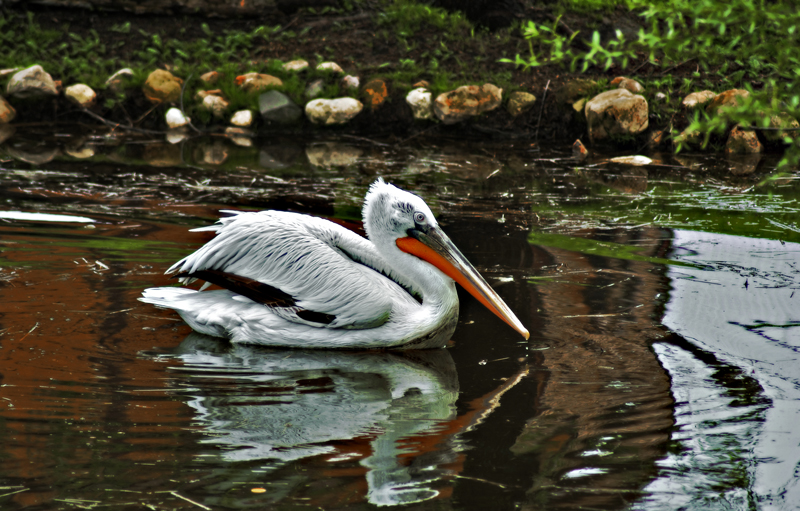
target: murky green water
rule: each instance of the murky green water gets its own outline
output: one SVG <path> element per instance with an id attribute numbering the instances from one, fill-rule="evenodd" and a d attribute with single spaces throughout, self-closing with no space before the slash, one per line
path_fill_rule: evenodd
<path id="1" fill-rule="evenodd" d="M 798 349 L 800 345 L 800 173 L 773 174 L 774 161 L 729 161 L 700 156 L 652 156 L 654 163 L 640 168 L 609 163 L 606 155 L 579 163 L 569 159 L 568 149 L 539 152 L 524 144 L 445 141 L 397 144 L 342 137 L 323 141 L 197 139 L 174 145 L 151 139 L 15 133 L 0 148 L 0 509 L 359 509 L 380 506 L 433 509 L 793 509 L 800 496 L 795 472 L 800 461 Z M 271 350 L 237 345 L 193 334 L 174 314 L 137 302 L 141 289 L 170 283 L 162 271 L 209 238 L 187 230 L 213 221 L 221 208 L 293 210 L 336 218 L 357 230 L 362 196 L 377 175 L 422 195 L 446 231 L 533 333 L 526 342 L 464 293 L 459 326 L 447 350 L 406 353 Z"/>

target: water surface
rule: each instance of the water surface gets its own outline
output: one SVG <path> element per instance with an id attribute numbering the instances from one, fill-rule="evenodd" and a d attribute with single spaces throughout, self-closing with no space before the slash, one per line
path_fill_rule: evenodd
<path id="1" fill-rule="evenodd" d="M 800 343 L 800 247 L 798 174 L 774 174 L 774 161 L 743 162 L 688 155 L 676 158 L 650 154 L 655 163 L 640 168 L 609 163 L 607 155 L 576 163 L 566 150 L 540 151 L 526 143 L 394 142 L 334 138 L 316 141 L 195 139 L 177 145 L 151 139 L 120 139 L 105 133 L 77 136 L 17 133 L 0 146 L 0 427 L 0 506 L 4 509 L 307 509 L 364 509 L 379 506 L 469 509 L 791 509 L 800 499 L 795 474 L 799 460 L 797 348 Z M 527 342 L 466 294 L 462 294 L 459 327 L 446 350 L 412 352 L 278 350 L 239 345 L 195 334 L 174 314 L 136 301 L 143 288 L 173 284 L 162 272 L 209 238 L 187 230 L 215 221 L 221 209 L 283 209 L 334 218 L 359 232 L 360 203 L 367 188 L 378 175 L 423 196 L 446 231 L 533 333 Z"/>

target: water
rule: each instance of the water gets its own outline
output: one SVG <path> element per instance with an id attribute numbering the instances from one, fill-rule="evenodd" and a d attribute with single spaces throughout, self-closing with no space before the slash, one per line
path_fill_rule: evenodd
<path id="1" fill-rule="evenodd" d="M 380 506 L 421 509 L 793 509 L 800 498 L 796 475 L 800 454 L 797 430 L 800 327 L 800 236 L 797 219 L 800 191 L 796 174 L 775 175 L 772 160 L 745 164 L 697 156 L 655 157 L 647 167 L 620 166 L 599 158 L 577 164 L 563 151 L 536 152 L 525 144 L 448 142 L 396 144 L 345 138 L 320 141 L 255 140 L 244 148 L 222 138 L 172 145 L 149 139 L 118 139 L 106 134 L 61 135 L 17 133 L 0 147 L 0 406 L 0 506 L 4 509 L 365 509 Z M 187 229 L 211 223 L 222 208 L 293 210 L 331 217 L 359 230 L 360 204 L 369 183 L 379 175 L 425 197 L 446 231 L 533 333 L 527 342 L 464 293 L 459 326 L 448 349 L 422 352 L 339 352 L 262 349 L 195 335 L 175 314 L 137 302 L 142 289 L 171 283 L 162 271 L 208 239 L 208 233 L 190 233 Z"/>

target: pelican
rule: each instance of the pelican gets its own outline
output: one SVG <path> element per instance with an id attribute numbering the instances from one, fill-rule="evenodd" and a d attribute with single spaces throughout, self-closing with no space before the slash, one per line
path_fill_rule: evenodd
<path id="1" fill-rule="evenodd" d="M 146 288 L 140 301 L 175 310 L 195 331 L 241 343 L 304 348 L 377 348 L 412 349 L 444 347 L 456 328 L 459 304 L 454 282 L 458 282 L 480 302 L 527 339 L 530 333 L 439 227 L 429 207 L 420 197 L 377 179 L 370 187 L 363 206 L 363 217 L 368 239 L 328 220 L 297 213 L 274 211 L 248 212 L 222 211 L 231 215 L 220 219 L 216 224 L 191 231 L 214 231 L 217 236 L 199 249 L 166 270 L 186 284 L 198 279 L 206 282 L 200 290 L 178 287 Z M 225 289 L 204 291 L 211 283 Z"/>

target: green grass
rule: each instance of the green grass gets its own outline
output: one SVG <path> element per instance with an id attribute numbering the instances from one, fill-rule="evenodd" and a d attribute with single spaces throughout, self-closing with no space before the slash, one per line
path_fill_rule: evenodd
<path id="1" fill-rule="evenodd" d="M 558 28 L 558 22 L 540 24 L 530 21 L 523 23 L 521 29 L 528 44 L 528 52 L 503 61 L 526 68 L 559 66 L 574 72 L 603 72 L 614 66 L 626 71 L 634 61 L 639 68 L 643 60 L 665 73 L 689 62 L 697 69 L 681 83 L 668 85 L 685 93 L 707 89 L 717 92 L 733 88 L 743 88 L 752 92 L 749 100 L 716 116 L 697 115 L 688 128 L 703 133 L 706 145 L 711 136 L 722 133 L 734 123 L 755 127 L 767 127 L 771 116 L 783 114 L 797 119 L 800 115 L 800 16 L 795 5 L 787 0 L 658 0 L 628 0 L 624 3 L 614 0 L 573 0 L 561 2 L 560 7 L 576 10 L 624 5 L 629 9 L 640 12 L 645 28 L 640 29 L 634 38 L 626 38 L 620 30 L 604 41 L 598 31 L 566 37 Z M 779 166 L 797 165 L 800 160 L 800 141 L 786 136 L 783 142 L 789 147 Z"/>

